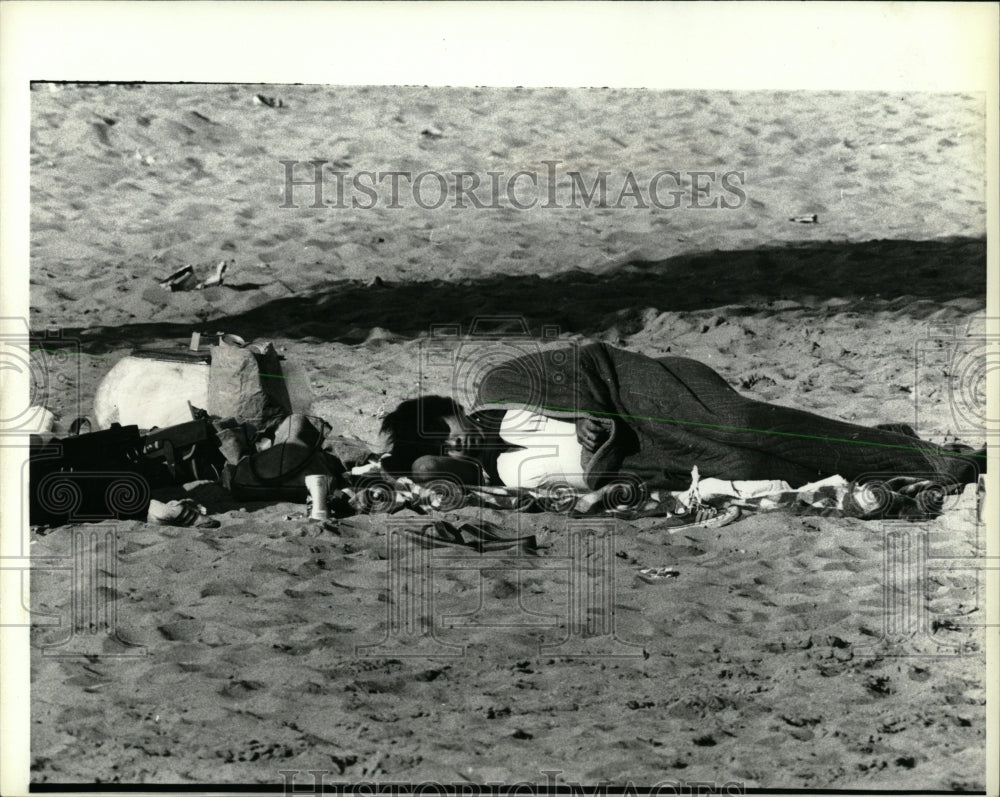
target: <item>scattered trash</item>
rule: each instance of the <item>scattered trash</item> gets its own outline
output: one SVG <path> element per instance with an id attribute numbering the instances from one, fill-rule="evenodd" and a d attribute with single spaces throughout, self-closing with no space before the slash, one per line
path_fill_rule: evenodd
<path id="1" fill-rule="evenodd" d="M 159 285 L 168 289 L 172 292 L 195 289 L 200 290 L 206 288 L 223 284 L 224 276 L 231 264 L 230 260 L 218 263 L 213 274 L 205 279 L 198 282 L 194 266 L 189 263 L 158 282 Z"/>
<path id="2" fill-rule="evenodd" d="M 279 108 L 284 107 L 284 103 L 280 98 L 270 97 L 260 94 L 255 94 L 252 101 L 254 105 L 270 107 L 271 108 Z"/>
<path id="3" fill-rule="evenodd" d="M 200 290 L 205 288 L 223 284 L 223 277 L 228 268 L 228 261 L 222 261 L 217 265 L 215 273 L 213 276 L 198 284 L 197 284 L 196 288 Z"/>
<path id="4" fill-rule="evenodd" d="M 644 582 L 652 584 L 659 583 L 674 578 L 679 577 L 680 573 L 676 568 L 667 566 L 649 567 L 640 569 L 637 574 L 637 577 Z"/>
<path id="5" fill-rule="evenodd" d="M 809 224 L 818 224 L 818 214 L 807 214 L 805 215 L 799 215 L 791 217 L 789 220 L 796 223 Z"/>
<path id="6" fill-rule="evenodd" d="M 164 279 L 159 281 L 160 285 L 167 288 L 172 292 L 188 289 L 194 280 L 194 270 L 192 265 L 188 264 L 174 272 Z"/>

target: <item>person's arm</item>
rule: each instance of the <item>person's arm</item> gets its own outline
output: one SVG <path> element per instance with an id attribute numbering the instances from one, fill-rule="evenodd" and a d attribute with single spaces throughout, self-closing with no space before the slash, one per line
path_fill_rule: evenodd
<path id="1" fill-rule="evenodd" d="M 411 471 L 414 482 L 421 483 L 427 483 L 437 479 L 457 480 L 465 486 L 482 486 L 484 479 L 483 469 L 477 461 L 466 457 L 425 455 L 420 457 L 412 464 Z"/>

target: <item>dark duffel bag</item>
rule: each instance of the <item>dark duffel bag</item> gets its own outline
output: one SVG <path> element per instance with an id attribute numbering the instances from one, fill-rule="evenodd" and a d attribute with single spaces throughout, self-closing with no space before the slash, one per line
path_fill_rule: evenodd
<path id="1" fill-rule="evenodd" d="M 148 510 L 151 487 L 166 481 L 170 477 L 163 462 L 151 461 L 143 455 L 144 442 L 137 426 L 122 426 L 115 424 L 108 429 L 70 437 L 46 439 L 36 435 L 31 436 L 29 467 L 29 516 L 31 524 L 59 525 L 70 522 L 81 522 L 117 518 L 121 519 L 144 518 Z"/>
<path id="2" fill-rule="evenodd" d="M 322 448 L 328 427 L 321 419 L 298 414 L 287 416 L 276 430 L 272 447 L 243 458 L 235 467 L 226 466 L 222 484 L 239 500 L 258 501 L 281 500 L 303 502 L 309 497 L 304 478 L 309 475 L 326 475 L 337 481 L 346 470 L 341 462 Z"/>
<path id="3" fill-rule="evenodd" d="M 200 480 L 219 481 L 226 459 L 221 450 L 219 436 L 214 424 L 204 416 L 188 422 L 148 431 L 143 437 L 143 453 L 148 460 L 158 461 L 161 466 L 158 470 L 152 462 L 147 465 L 147 472 L 153 467 L 152 477 L 165 478 L 164 467 L 170 482 L 177 484 Z"/>

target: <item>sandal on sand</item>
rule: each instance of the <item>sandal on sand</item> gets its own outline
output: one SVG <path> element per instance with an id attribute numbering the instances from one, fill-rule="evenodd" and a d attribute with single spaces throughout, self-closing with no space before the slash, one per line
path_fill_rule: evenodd
<path id="1" fill-rule="evenodd" d="M 535 552 L 538 546 L 535 535 L 512 538 L 502 536 L 503 527 L 487 521 L 481 521 L 477 523 L 466 523 L 459 527 L 459 532 L 473 538 L 473 547 L 482 552 L 505 550 L 516 548 L 526 552 Z"/>
<path id="2" fill-rule="evenodd" d="M 155 500 L 150 500 L 147 522 L 156 525 L 186 527 L 194 526 L 198 528 L 216 528 L 220 526 L 219 521 L 206 517 L 207 511 L 204 506 L 197 504 L 190 499 L 175 500 L 165 503 Z"/>
<path id="3" fill-rule="evenodd" d="M 452 547 L 470 548 L 481 553 L 517 549 L 528 553 L 537 551 L 537 544 L 534 536 L 511 538 L 501 537 L 498 533 L 500 527 L 484 521 L 478 524 L 468 523 L 458 528 L 445 521 L 436 521 L 422 527 L 419 531 L 404 529 L 404 533 L 423 547 L 433 548 Z"/>
<path id="4" fill-rule="evenodd" d="M 431 548 L 452 547 L 465 547 L 465 543 L 460 532 L 451 524 L 444 521 L 437 521 L 425 525 L 418 531 L 414 529 L 401 529 L 403 533 L 423 547 Z"/>
<path id="5" fill-rule="evenodd" d="M 683 529 L 698 527 L 705 528 L 717 528 L 728 525 L 741 517 L 741 511 L 738 505 L 730 505 L 720 510 L 707 504 L 695 503 L 681 514 L 675 514 L 648 531 L 666 531 L 672 534 Z"/>

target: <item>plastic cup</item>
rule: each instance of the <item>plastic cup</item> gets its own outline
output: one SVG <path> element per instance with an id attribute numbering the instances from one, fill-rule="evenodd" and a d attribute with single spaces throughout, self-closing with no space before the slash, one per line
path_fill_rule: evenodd
<path id="1" fill-rule="evenodd" d="M 311 519 L 323 520 L 328 519 L 329 515 L 327 508 L 327 499 L 329 487 L 329 477 L 325 475 L 310 475 L 305 477 L 305 483 L 310 495 L 312 506 L 310 516 Z"/>

